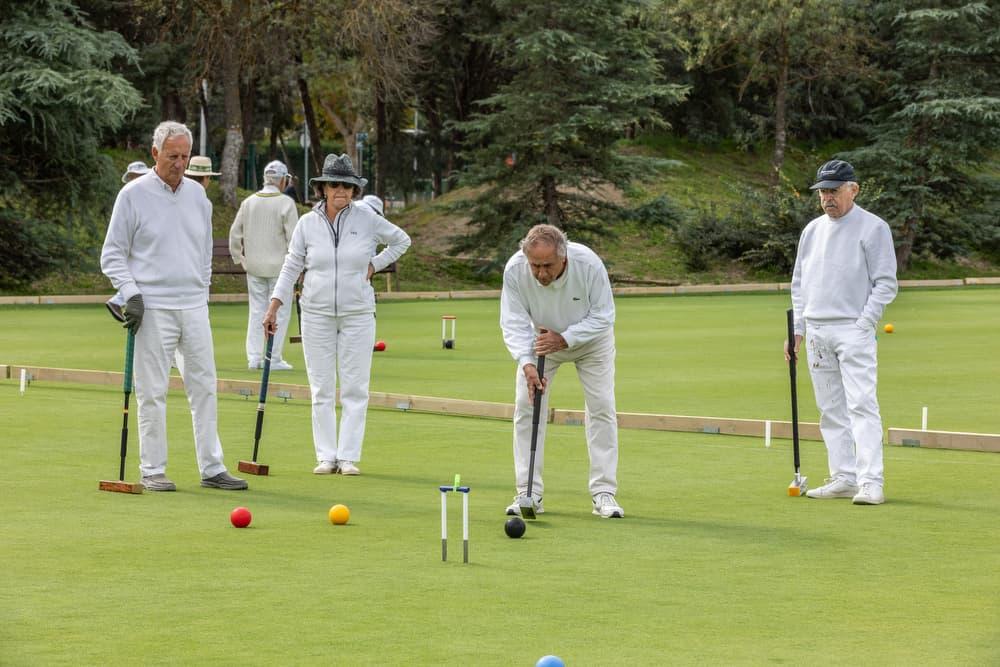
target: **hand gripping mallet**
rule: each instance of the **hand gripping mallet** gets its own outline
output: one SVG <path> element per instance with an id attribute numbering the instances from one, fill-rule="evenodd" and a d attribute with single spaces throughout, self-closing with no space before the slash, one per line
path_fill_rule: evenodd
<path id="1" fill-rule="evenodd" d="M 800 463 L 799 440 L 796 381 L 796 360 L 793 309 L 787 309 L 787 328 L 789 360 L 789 366 L 791 397 L 792 423 L 793 455 L 794 460 L 795 476 L 788 488 L 788 495 L 794 497 L 804 497 L 807 490 L 807 478 L 800 474 Z"/>
<path id="2" fill-rule="evenodd" d="M 256 420 L 253 451 L 251 461 L 240 460 L 238 464 L 238 470 L 244 473 L 265 476 L 269 475 L 269 466 L 257 463 L 257 458 L 259 443 L 261 436 L 267 393 L 274 338 L 274 334 L 267 334 L 266 347 Z"/>
<path id="3" fill-rule="evenodd" d="M 120 445 L 120 460 L 119 477 L 118 481 L 110 480 L 103 480 L 99 482 L 99 490 L 114 492 L 137 494 L 144 493 L 141 483 L 124 482 L 124 473 L 127 450 L 129 406 L 133 377 L 134 335 L 131 331 L 127 331 L 123 387 L 124 393 L 123 416 Z"/>
<path id="4" fill-rule="evenodd" d="M 536 453 L 543 389 L 536 387 L 534 397 L 532 419 L 532 426 L 528 478 L 527 495 L 519 500 L 519 507 L 521 515 L 524 519 L 534 520 L 536 518 L 535 505 L 532 495 L 535 457 Z M 540 381 L 544 380 L 545 355 L 538 355 L 537 370 Z"/>

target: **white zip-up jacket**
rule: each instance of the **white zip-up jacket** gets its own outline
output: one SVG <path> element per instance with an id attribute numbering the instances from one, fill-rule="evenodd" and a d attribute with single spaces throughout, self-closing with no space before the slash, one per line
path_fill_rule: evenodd
<path id="1" fill-rule="evenodd" d="M 175 192 L 152 170 L 125 185 L 119 192 L 113 209 L 101 255 L 101 269 L 126 301 L 136 294 L 142 294 L 145 307 L 154 309 L 183 310 L 202 306 L 208 303 L 213 244 L 212 231 L 212 206 L 200 184 L 190 178 L 184 178 Z"/>
<path id="2" fill-rule="evenodd" d="M 300 218 L 293 232 L 288 251 L 272 296 L 288 304 L 295 282 L 302 271 L 306 270 L 300 304 L 303 311 L 332 316 L 375 312 L 374 288 L 367 279 L 368 264 L 372 264 L 377 273 L 400 258 L 410 246 L 411 240 L 403 230 L 367 207 L 354 202 L 344 208 L 330 222 L 325 213 L 325 202 L 321 201 L 311 211 Z M 376 255 L 377 244 L 385 244 L 385 248 Z"/>
<path id="3" fill-rule="evenodd" d="M 897 267 L 892 236 L 888 224 L 879 217 L 854 204 L 844 216 L 834 220 L 825 214 L 813 220 L 805 227 L 800 238 L 791 285 L 791 295 L 795 320 L 794 330 L 797 335 L 804 335 L 808 321 L 830 324 L 854 324 L 863 328 L 875 328 L 886 306 L 895 298 L 898 288 L 896 273 Z"/>
<path id="4" fill-rule="evenodd" d="M 241 204 L 230 230 L 230 252 L 234 262 L 241 265 L 249 275 L 265 278 L 274 278 L 279 274 L 295 226 L 299 216 L 294 201 L 272 185 L 267 185 L 259 191 L 244 200 Z"/>
<path id="5" fill-rule="evenodd" d="M 545 287 L 535 279 L 526 256 L 520 250 L 512 256 L 505 266 L 501 296 L 501 310 L 500 323 L 506 348 L 521 367 L 536 360 L 534 346 L 537 329 L 542 328 L 561 334 L 570 348 L 576 347 L 604 337 L 613 338 L 615 307 L 607 270 L 600 258 L 592 250 L 581 244 L 570 241 L 567 246 L 567 265 L 562 275 Z"/>

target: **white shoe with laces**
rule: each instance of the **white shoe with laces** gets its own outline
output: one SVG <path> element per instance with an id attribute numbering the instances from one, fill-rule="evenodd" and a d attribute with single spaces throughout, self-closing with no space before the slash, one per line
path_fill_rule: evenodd
<path id="1" fill-rule="evenodd" d="M 853 504 L 858 505 L 879 505 L 885 502 L 884 492 L 881 486 L 875 483 L 867 482 L 862 484 L 858 493 L 853 498 Z"/>
<path id="2" fill-rule="evenodd" d="M 858 492 L 857 486 L 841 478 L 827 478 L 824 485 L 813 489 L 808 489 L 806 493 L 806 497 L 821 499 L 846 498 L 853 498 Z"/>
<path id="3" fill-rule="evenodd" d="M 270 370 L 274 371 L 278 371 L 293 370 L 293 366 L 287 362 L 283 360 L 272 360 L 270 367 Z"/>
<path id="4" fill-rule="evenodd" d="M 505 509 L 505 514 L 509 516 L 521 516 L 521 508 L 522 500 L 527 498 L 527 494 L 520 494 L 515 496 L 512 503 Z M 532 504 L 537 515 L 545 512 L 542 504 L 542 499 L 538 498 L 532 497 Z"/>
<path id="5" fill-rule="evenodd" d="M 618 504 L 613 493 L 608 492 L 597 493 L 593 498 L 593 514 L 601 516 L 603 518 L 624 518 L 624 511 Z"/>
<path id="6" fill-rule="evenodd" d="M 335 462 L 329 461 L 320 461 L 318 465 L 314 468 L 313 473 L 316 474 L 333 474 L 337 472 L 337 466 Z"/>
<path id="7" fill-rule="evenodd" d="M 350 476 L 356 476 L 361 474 L 360 469 L 356 466 L 354 462 L 341 460 L 338 460 L 337 464 L 341 475 Z"/>

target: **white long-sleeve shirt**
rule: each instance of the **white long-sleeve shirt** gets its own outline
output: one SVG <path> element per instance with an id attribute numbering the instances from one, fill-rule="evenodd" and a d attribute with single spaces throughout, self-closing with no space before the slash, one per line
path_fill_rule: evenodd
<path id="1" fill-rule="evenodd" d="M 535 362 L 534 344 L 537 330 L 543 328 L 561 334 L 570 348 L 586 344 L 599 338 L 612 336 L 615 317 L 615 307 L 607 270 L 599 257 L 592 250 L 581 244 L 569 241 L 567 248 L 567 263 L 563 274 L 545 287 L 532 275 L 528 260 L 522 250 L 515 253 L 505 266 L 501 296 L 500 323 L 506 347 L 520 366 Z"/>
<path id="2" fill-rule="evenodd" d="M 288 304 L 296 278 L 306 269 L 300 305 L 303 311 L 334 316 L 375 312 L 374 290 L 367 278 L 369 262 L 377 272 L 399 259 L 411 244 L 410 237 L 400 228 L 366 206 L 353 202 L 338 213 L 332 222 L 325 215 L 325 203 L 321 201 L 314 209 L 300 218 L 293 232 L 291 242 L 272 296 Z M 376 255 L 377 244 L 385 244 L 385 248 Z"/>
<path id="3" fill-rule="evenodd" d="M 791 289 L 796 334 L 804 335 L 807 321 L 829 323 L 855 323 L 859 326 L 874 328 L 882 316 L 885 307 L 895 299 L 898 288 L 896 273 L 897 266 L 892 236 L 888 223 L 855 204 L 843 217 L 834 220 L 825 214 L 811 221 L 803 231 L 799 242 Z"/>
<path id="4" fill-rule="evenodd" d="M 136 294 L 142 294 L 145 307 L 172 310 L 188 309 L 208 304 L 213 242 L 212 233 L 212 206 L 202 186 L 193 180 L 184 177 L 175 192 L 159 178 L 153 169 L 124 186 L 119 192 L 113 209 L 101 255 L 101 269 L 126 301 Z"/>
<path id="5" fill-rule="evenodd" d="M 230 230 L 229 238 L 231 255 L 234 262 L 241 265 L 252 276 L 271 278 L 278 276 L 295 226 L 299 217 L 294 201 L 272 185 L 267 185 L 259 191 L 244 200 L 241 204 Z"/>

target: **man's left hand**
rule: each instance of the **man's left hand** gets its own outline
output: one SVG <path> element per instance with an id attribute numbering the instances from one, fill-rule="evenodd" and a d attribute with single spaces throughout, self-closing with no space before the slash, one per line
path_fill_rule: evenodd
<path id="1" fill-rule="evenodd" d="M 541 328 L 535 342 L 535 353 L 538 355 L 548 355 L 568 348 L 568 345 L 561 334 Z"/>

